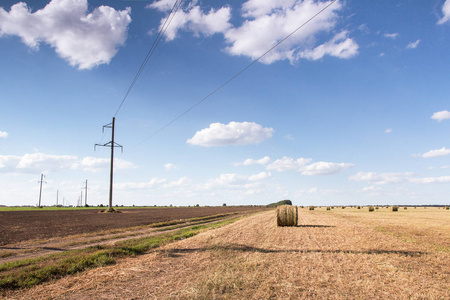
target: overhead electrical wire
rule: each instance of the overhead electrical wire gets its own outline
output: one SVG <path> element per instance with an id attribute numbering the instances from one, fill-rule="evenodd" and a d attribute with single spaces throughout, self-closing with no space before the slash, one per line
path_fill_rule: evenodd
<path id="1" fill-rule="evenodd" d="M 140 76 L 144 70 L 148 62 L 152 56 L 161 40 L 167 30 L 175 15 L 181 6 L 184 0 L 176 0 L 171 10 L 164 23 L 161 27 L 156 38 L 155 39 L 140 67 L 135 76 L 126 93 L 115 114 L 114 117 L 116 117 L 121 108 Z"/>
<path id="2" fill-rule="evenodd" d="M 162 131 L 181 118 L 189 112 L 198 106 L 214 94 L 225 86 L 243 73 L 257 62 L 261 60 L 265 56 L 285 41 L 310 22 L 327 9 L 336 2 L 339 0 L 334 0 L 310 18 L 281 40 L 260 56 L 254 60 L 240 71 L 233 76 L 215 89 L 203 98 L 169 122 L 156 131 L 151 135 L 140 143 L 138 145 L 142 144 L 156 135 Z"/>

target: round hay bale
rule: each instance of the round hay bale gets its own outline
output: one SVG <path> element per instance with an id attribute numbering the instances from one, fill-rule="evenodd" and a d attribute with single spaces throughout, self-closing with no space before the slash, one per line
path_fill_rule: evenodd
<path id="1" fill-rule="evenodd" d="M 398 210 L 398 206 L 394 205 L 394 207 L 393 205 L 391 209 L 393 212 L 397 212 Z"/>
<path id="2" fill-rule="evenodd" d="M 298 211 L 297 206 L 287 205 L 281 205 L 283 206 L 278 206 L 276 211 L 277 217 L 277 226 L 297 226 L 298 224 Z"/>
<path id="3" fill-rule="evenodd" d="M 374 207 L 373 206 L 369 206 L 368 208 L 369 212 L 373 212 L 374 211 Z"/>

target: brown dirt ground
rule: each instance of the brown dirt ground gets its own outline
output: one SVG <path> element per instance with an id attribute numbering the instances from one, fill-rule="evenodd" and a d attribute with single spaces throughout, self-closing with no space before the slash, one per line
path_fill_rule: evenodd
<path id="1" fill-rule="evenodd" d="M 105 230 L 124 228 L 174 220 L 207 216 L 232 212 L 253 211 L 264 209 L 264 207 L 234 206 L 228 206 L 224 207 L 192 207 L 156 208 L 134 209 L 118 209 L 123 213 L 99 213 L 100 209 L 67 210 L 17 211 L 4 211 L 0 212 L 0 246 L 17 243 L 24 241 L 35 239 L 47 239 L 57 237 L 64 237 L 69 235 L 89 233 Z"/>
<path id="2" fill-rule="evenodd" d="M 115 265 L 92 270 L 9 295 L 9 299 L 450 299 L 450 254 L 448 250 L 438 250 L 381 232 L 367 222 L 330 214 L 299 210 L 299 227 L 276 227 L 275 214 L 271 211 L 251 216 L 228 226 L 206 232 L 185 240 L 170 244 L 146 255 L 122 260 Z"/>

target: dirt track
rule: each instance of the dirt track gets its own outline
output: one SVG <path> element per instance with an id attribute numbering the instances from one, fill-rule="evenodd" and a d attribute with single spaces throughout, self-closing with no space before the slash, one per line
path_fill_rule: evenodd
<path id="1" fill-rule="evenodd" d="M 15 244 L 24 241 L 35 239 L 46 239 L 71 235 L 89 233 L 106 230 L 131 227 L 175 220 L 193 218 L 233 212 L 254 211 L 265 209 L 264 207 L 234 206 L 225 207 L 157 208 L 135 209 L 119 209 L 122 213 L 109 214 L 107 213 L 99 213 L 100 209 L 78 210 L 63 210 L 53 211 L 49 210 L 35 211 L 4 211 L 0 212 L 0 246 Z"/>

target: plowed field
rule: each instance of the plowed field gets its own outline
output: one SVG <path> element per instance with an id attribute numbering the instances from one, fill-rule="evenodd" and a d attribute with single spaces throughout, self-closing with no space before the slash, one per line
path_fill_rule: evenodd
<path id="1" fill-rule="evenodd" d="M 93 209 L 71 210 L 45 210 L 23 211 L 4 211 L 0 212 L 0 245 L 14 244 L 19 242 L 36 239 L 45 239 L 64 236 L 89 233 L 106 230 L 131 227 L 182 219 L 187 219 L 234 212 L 253 211 L 264 210 L 266 207 L 234 206 L 227 206 L 225 207 L 191 207 L 126 209 L 120 210 L 121 213 L 99 213 L 100 210 Z"/>

